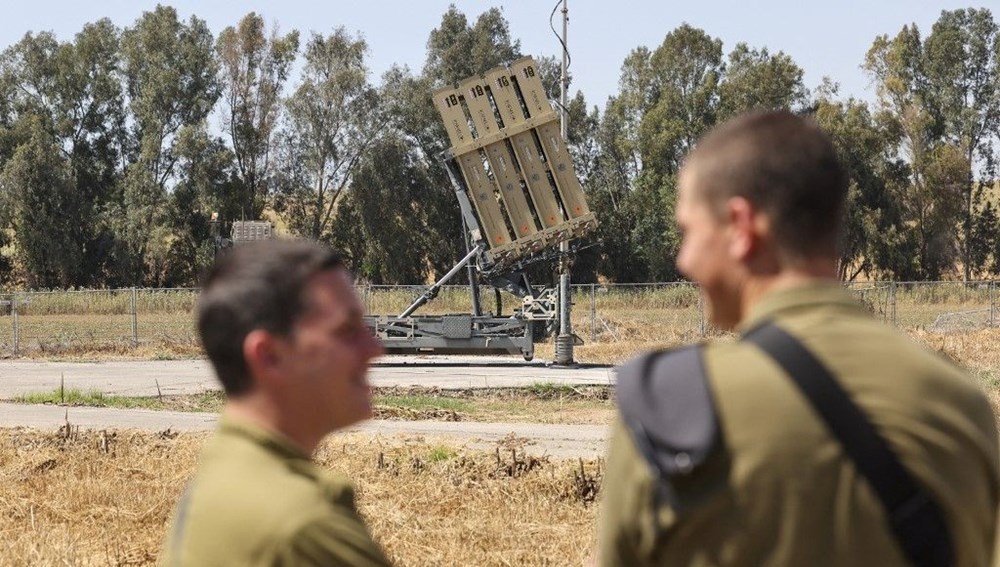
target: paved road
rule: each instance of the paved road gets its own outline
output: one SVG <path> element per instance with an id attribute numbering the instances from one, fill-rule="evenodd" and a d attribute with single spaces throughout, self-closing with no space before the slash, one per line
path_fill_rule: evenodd
<path id="1" fill-rule="evenodd" d="M 218 389 L 207 362 L 202 360 L 164 361 L 115 361 L 92 363 L 13 361 L 0 361 L 0 400 L 31 392 L 51 392 L 61 385 L 86 391 L 96 390 L 109 394 L 136 396 L 187 394 Z M 390 356 L 379 360 L 371 369 L 370 380 L 374 386 L 421 386 L 457 389 L 476 387 L 512 387 L 543 383 L 574 385 L 610 385 L 614 379 L 613 369 L 602 366 L 559 368 L 502 357 L 438 357 Z M 594 458 L 603 454 L 608 428 L 604 426 L 420 421 L 369 421 L 352 430 L 377 435 L 407 434 L 446 438 L 477 448 L 493 448 L 499 440 L 511 435 L 528 439 L 528 452 L 562 458 Z M 213 429 L 217 420 L 216 414 L 43 405 L 24 405 L 0 403 L 0 427 L 27 427 L 53 430 L 66 423 L 88 429 L 118 428 L 191 431 Z"/>
<path id="2" fill-rule="evenodd" d="M 609 430 L 607 426 L 545 424 L 370 420 L 346 431 L 377 435 L 414 435 L 445 439 L 479 449 L 492 449 L 501 440 L 511 435 L 527 440 L 526 452 L 535 455 L 548 455 L 558 458 L 594 458 L 603 455 Z M 177 431 L 200 431 L 214 429 L 219 416 L 209 413 L 203 413 L 84 407 L 67 407 L 52 405 L 27 405 L 0 403 L 0 428 L 13 427 L 24 427 L 54 431 L 65 424 L 86 429 L 140 429 L 158 431 L 169 429 Z"/>
<path id="3" fill-rule="evenodd" d="M 113 361 L 89 363 L 0 360 L 0 400 L 27 393 L 50 392 L 60 387 L 61 380 L 65 387 L 88 391 L 97 390 L 106 394 L 142 396 L 169 395 L 198 393 L 219 388 L 206 360 L 151 361 Z M 418 385 L 446 389 L 458 389 L 474 387 L 512 387 L 543 383 L 575 385 L 611 385 L 614 379 L 613 367 L 592 365 L 573 368 L 560 368 L 509 357 L 456 357 L 387 356 L 376 361 L 370 372 L 370 382 L 377 387 Z"/>

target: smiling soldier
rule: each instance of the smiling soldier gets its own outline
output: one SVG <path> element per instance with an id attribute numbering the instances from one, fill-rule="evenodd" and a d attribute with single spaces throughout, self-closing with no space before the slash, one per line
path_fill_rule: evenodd
<path id="1" fill-rule="evenodd" d="M 677 268 L 702 288 L 709 318 L 718 328 L 737 331 L 738 338 L 642 356 L 621 368 L 618 375 L 619 418 L 611 442 L 599 532 L 601 565 L 740 566 L 986 566 L 991 564 L 998 500 L 998 444 L 994 414 L 979 387 L 963 371 L 872 318 L 837 281 L 838 246 L 847 191 L 847 177 L 828 138 L 810 121 L 787 112 L 766 112 L 741 116 L 717 128 L 698 144 L 681 171 L 676 216 L 682 235 Z"/>
<path id="2" fill-rule="evenodd" d="M 367 374 L 369 362 L 383 352 L 381 346 L 364 325 L 362 308 L 353 287 L 352 278 L 335 252 L 317 243 L 293 240 L 264 240 L 240 246 L 221 257 L 211 271 L 198 304 L 198 328 L 206 352 L 225 391 L 227 400 L 218 431 L 205 447 L 197 469 L 175 511 L 160 563 L 166 566 L 231 565 L 331 565 L 376 566 L 389 564 L 355 509 L 352 484 L 316 466 L 310 456 L 326 434 L 369 418 L 372 412 Z"/>

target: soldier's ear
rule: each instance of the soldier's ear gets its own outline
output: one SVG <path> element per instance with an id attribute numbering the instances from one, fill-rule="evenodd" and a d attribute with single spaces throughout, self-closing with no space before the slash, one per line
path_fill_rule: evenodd
<path id="1" fill-rule="evenodd" d="M 280 361 L 280 356 L 278 340 L 271 332 L 258 329 L 249 333 L 243 341 L 243 353 L 249 372 L 254 381 L 265 380 L 274 373 Z"/>
<path id="2" fill-rule="evenodd" d="M 729 245 L 729 255 L 736 260 L 743 260 L 749 257 L 756 248 L 761 237 L 760 214 L 750 201 L 743 197 L 737 196 L 727 199 L 725 213 L 730 236 Z"/>

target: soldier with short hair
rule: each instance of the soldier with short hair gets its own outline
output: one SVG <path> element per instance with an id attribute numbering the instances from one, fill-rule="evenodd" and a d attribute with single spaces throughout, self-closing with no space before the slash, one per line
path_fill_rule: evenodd
<path id="1" fill-rule="evenodd" d="M 371 417 L 370 388 L 366 378 L 369 362 L 383 352 L 380 344 L 364 324 L 362 307 L 354 290 L 352 278 L 335 252 L 317 243 L 300 240 L 262 240 L 238 246 L 218 259 L 207 279 L 198 304 L 198 327 L 204 348 L 224 388 L 227 400 L 218 431 L 205 447 L 195 473 L 176 508 L 160 561 L 165 566 L 225 565 L 240 566 L 301 565 L 383 566 L 389 563 L 356 511 L 352 483 L 318 467 L 310 457 L 325 435 Z"/>
<path id="2" fill-rule="evenodd" d="M 619 417 L 613 429 L 599 527 L 600 565 L 836 566 L 991 565 L 1000 491 L 996 421 L 990 405 L 973 379 L 953 364 L 872 318 L 836 279 L 848 178 L 829 139 L 811 121 L 788 112 L 760 112 L 737 117 L 705 136 L 688 158 L 680 174 L 676 217 L 683 239 L 677 260 L 679 270 L 701 286 L 709 318 L 718 328 L 737 331 L 738 338 L 641 356 L 620 368 L 618 382 Z"/>

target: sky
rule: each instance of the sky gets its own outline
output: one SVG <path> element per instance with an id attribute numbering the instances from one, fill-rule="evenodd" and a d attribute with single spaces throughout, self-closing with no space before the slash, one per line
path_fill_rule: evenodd
<path id="1" fill-rule="evenodd" d="M 841 95 L 872 101 L 876 98 L 868 76 L 860 69 L 865 53 L 879 34 L 895 35 L 906 24 L 915 23 L 925 37 L 943 10 L 987 7 L 1000 20 L 1000 0 L 977 0 L 973 3 L 944 0 L 839 0 L 812 3 L 799 0 L 685 0 L 567 0 L 569 13 L 568 47 L 572 58 L 570 95 L 581 89 L 589 105 L 603 107 L 607 98 L 617 92 L 621 64 L 630 51 L 642 45 L 655 49 L 669 32 L 684 23 L 705 30 L 710 36 L 721 39 L 726 55 L 740 42 L 775 53 L 782 50 L 804 69 L 806 87 L 813 90 L 826 75 L 841 85 Z M 369 45 L 369 61 L 374 83 L 393 64 L 405 65 L 417 73 L 425 62 L 427 38 L 452 3 L 473 23 L 480 12 L 499 6 L 510 25 L 511 38 L 521 41 L 523 53 L 533 55 L 560 55 L 560 44 L 550 28 L 550 15 L 559 0 L 325 0 L 160 0 L 0 0 L 0 50 L 14 44 L 28 32 L 51 31 L 61 40 L 70 40 L 85 24 L 107 16 L 119 27 L 131 26 L 140 15 L 161 3 L 174 6 L 183 20 L 194 14 L 205 21 L 216 35 L 252 10 L 264 16 L 267 22 L 285 32 L 296 29 L 306 37 L 310 31 L 326 34 L 340 26 L 363 36 Z M 557 10 L 552 23 L 561 32 L 561 14 Z"/>

